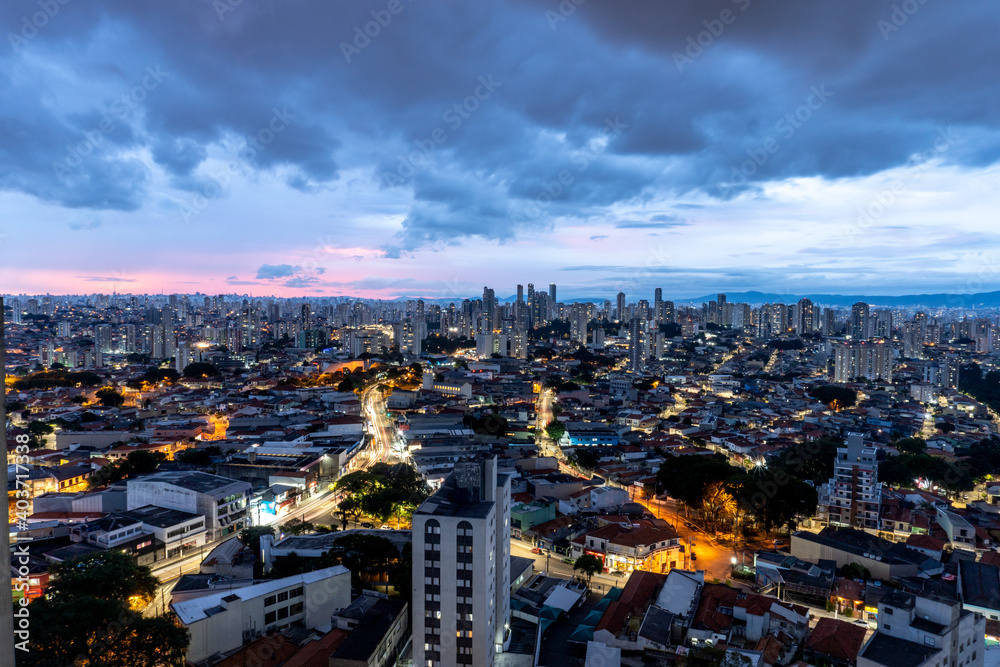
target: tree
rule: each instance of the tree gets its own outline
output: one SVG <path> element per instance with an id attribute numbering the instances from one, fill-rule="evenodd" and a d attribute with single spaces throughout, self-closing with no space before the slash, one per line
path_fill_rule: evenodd
<path id="1" fill-rule="evenodd" d="M 107 464 L 91 475 L 87 482 L 90 489 L 106 486 L 120 480 L 154 472 L 162 462 L 166 460 L 166 456 L 159 452 L 151 452 L 144 450 L 137 450 L 129 453 L 126 458 Z"/>
<path id="2" fill-rule="evenodd" d="M 217 377 L 221 374 L 218 368 L 213 364 L 206 362 L 196 362 L 186 366 L 183 370 L 184 377 L 193 378 L 202 378 Z"/>
<path id="3" fill-rule="evenodd" d="M 899 452 L 905 454 L 921 454 L 927 451 L 927 445 L 924 439 L 917 437 L 899 439 L 894 446 Z"/>
<path id="4" fill-rule="evenodd" d="M 369 581 L 378 576 L 389 573 L 400 557 L 400 552 L 392 542 L 380 536 L 365 534 L 354 534 L 335 539 L 329 551 L 323 557 L 323 566 L 343 565 L 351 571 L 353 584 L 361 589 L 365 580 Z"/>
<path id="5" fill-rule="evenodd" d="M 771 470 L 782 472 L 787 475 L 810 481 L 817 485 L 828 482 L 834 475 L 835 462 L 838 448 L 843 447 L 843 440 L 839 438 L 825 437 L 794 445 L 783 450 L 768 466 Z"/>
<path id="6" fill-rule="evenodd" d="M 556 420 L 552 420 L 546 425 L 545 430 L 547 436 L 554 441 L 558 441 L 565 433 L 566 429 L 563 423 Z"/>
<path id="7" fill-rule="evenodd" d="M 124 404 L 125 400 L 123 395 L 110 387 L 100 388 L 96 393 L 96 397 L 104 407 L 119 407 Z"/>
<path id="8" fill-rule="evenodd" d="M 54 599 L 80 598 L 99 594 L 102 598 L 122 601 L 137 609 L 145 607 L 153 598 L 159 585 L 159 580 L 153 576 L 149 567 L 138 565 L 134 557 L 120 551 L 101 551 L 56 563 L 51 566 L 49 572 L 52 580 L 47 590 L 47 595 Z"/>
<path id="9" fill-rule="evenodd" d="M 35 436 L 42 436 L 50 434 L 54 432 L 54 428 L 50 424 L 39 421 L 33 421 L 28 425 L 27 430 L 30 435 Z"/>
<path id="10" fill-rule="evenodd" d="M 274 537 L 276 533 L 275 529 L 271 526 L 250 526 L 240 531 L 238 538 L 243 544 L 251 548 L 255 554 L 259 554 L 261 549 L 261 537 L 267 535 Z"/>
<path id="11" fill-rule="evenodd" d="M 729 524 L 736 517 L 737 506 L 734 498 L 723 481 L 718 481 L 711 484 L 705 489 L 701 507 L 703 516 L 710 526 L 716 529 Z"/>
<path id="12" fill-rule="evenodd" d="M 723 482 L 742 472 L 742 469 L 730 466 L 724 456 L 717 454 L 711 456 L 687 455 L 669 459 L 662 464 L 657 474 L 657 482 L 671 496 L 694 508 L 700 507 L 704 500 L 707 488 L 714 483 Z"/>
<path id="13" fill-rule="evenodd" d="M 855 563 L 848 563 L 841 568 L 839 572 L 839 576 L 854 580 L 871 580 L 871 573 L 865 566 Z"/>
<path id="14" fill-rule="evenodd" d="M 280 526 L 281 532 L 290 535 L 302 535 L 300 534 L 315 532 L 315 525 L 300 518 L 294 518 Z"/>
<path id="15" fill-rule="evenodd" d="M 584 554 L 575 560 L 573 566 L 574 573 L 578 571 L 587 577 L 588 588 L 592 578 L 596 574 L 603 572 L 604 566 L 604 562 L 599 558 L 590 554 Z"/>
<path id="16" fill-rule="evenodd" d="M 575 464 L 578 468 L 591 471 L 598 467 L 600 460 L 600 455 L 594 450 L 587 448 L 576 448 L 570 458 L 571 463 Z"/>
<path id="17" fill-rule="evenodd" d="M 399 556 L 394 566 L 390 569 L 389 576 L 389 582 L 404 601 L 410 602 L 412 595 L 412 543 L 408 540 L 403 546 Z"/>
<path id="18" fill-rule="evenodd" d="M 838 410 L 849 408 L 855 405 L 857 400 L 857 395 L 855 391 L 849 388 L 832 385 L 819 385 L 811 389 L 811 395 L 818 400 L 828 405 L 831 409 Z"/>
<path id="19" fill-rule="evenodd" d="M 161 382 L 174 383 L 180 378 L 180 373 L 173 369 L 162 369 L 150 367 L 145 372 L 141 379 L 148 384 L 155 385 Z"/>
<path id="20" fill-rule="evenodd" d="M 190 636 L 186 629 L 174 621 L 171 614 L 156 618 L 144 618 L 121 600 L 104 598 L 96 595 L 64 598 L 43 597 L 30 604 L 32 629 L 27 653 L 18 653 L 18 667 L 54 667 L 66 665 L 91 665 L 103 667 L 183 667 Z"/>

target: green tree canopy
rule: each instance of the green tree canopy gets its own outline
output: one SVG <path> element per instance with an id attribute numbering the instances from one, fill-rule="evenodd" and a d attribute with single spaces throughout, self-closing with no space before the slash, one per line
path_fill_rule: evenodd
<path id="1" fill-rule="evenodd" d="M 599 558 L 590 554 L 584 554 L 577 558 L 574 562 L 573 566 L 574 572 L 580 572 L 587 577 L 588 585 L 594 575 L 603 571 L 604 567 L 604 562 Z"/>
<path id="2" fill-rule="evenodd" d="M 206 362 L 196 362 L 186 366 L 183 370 L 183 376 L 190 378 L 212 378 L 220 376 L 221 372 L 214 364 Z"/>
<path id="3" fill-rule="evenodd" d="M 125 400 L 124 396 L 113 388 L 107 387 L 99 389 L 96 393 L 96 397 L 104 407 L 119 407 L 124 404 Z"/>
<path id="4" fill-rule="evenodd" d="M 138 565 L 134 557 L 120 551 L 101 551 L 53 564 L 50 568 L 51 581 L 46 594 L 53 599 L 79 598 L 98 594 L 104 599 L 128 602 L 134 597 L 147 603 L 152 600 L 160 583 L 152 574 L 150 568 Z"/>
<path id="5" fill-rule="evenodd" d="M 687 455 L 665 460 L 657 474 L 657 482 L 670 496 L 679 500 L 691 507 L 700 507 L 704 500 L 706 489 L 712 484 L 727 481 L 735 475 L 740 474 L 743 470 L 730 465 L 724 456 L 717 454 L 711 456 Z"/>
<path id="6" fill-rule="evenodd" d="M 819 385 L 814 387 L 810 391 L 811 395 L 816 399 L 835 409 L 844 409 L 849 408 L 855 405 L 857 400 L 857 395 L 855 391 L 849 388 L 835 385 Z"/>
<path id="7" fill-rule="evenodd" d="M 250 526 L 240 531 L 238 538 L 241 542 L 251 548 L 255 554 L 259 554 L 261 549 L 261 536 L 266 535 L 274 537 L 276 533 L 275 529 L 271 526 L 266 526 L 261 525 L 257 526 Z"/>

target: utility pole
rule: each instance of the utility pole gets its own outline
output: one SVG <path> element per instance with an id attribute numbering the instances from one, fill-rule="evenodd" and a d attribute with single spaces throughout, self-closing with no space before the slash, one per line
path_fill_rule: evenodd
<path id="1" fill-rule="evenodd" d="M 0 664 L 13 666 L 15 662 L 14 612 L 12 598 L 8 598 L 5 593 L 0 593 Z M 3 375 L 4 384 L 0 393 L 0 427 L 3 435 L 2 439 L 4 459 L 3 464 L 3 488 L 7 489 L 8 479 L 6 419 L 5 396 L 6 392 L 5 353 L 5 330 L 4 301 L 0 296 L 0 371 Z M 3 568 L 8 568 L 11 561 L 11 553 L 9 537 L 10 527 L 8 510 L 0 536 L 0 556 Z"/>

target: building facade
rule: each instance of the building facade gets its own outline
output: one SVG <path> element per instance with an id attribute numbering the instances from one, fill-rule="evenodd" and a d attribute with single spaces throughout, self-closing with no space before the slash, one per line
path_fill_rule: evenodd
<path id="1" fill-rule="evenodd" d="M 510 540 L 510 477 L 497 473 L 497 459 L 492 457 L 458 463 L 437 492 L 423 503 L 413 515 L 413 663 L 420 666 L 491 665 L 509 640 L 510 602 L 509 568 Z"/>

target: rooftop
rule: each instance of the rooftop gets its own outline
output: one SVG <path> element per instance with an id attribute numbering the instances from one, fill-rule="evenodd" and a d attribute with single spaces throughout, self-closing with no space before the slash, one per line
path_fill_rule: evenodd
<path id="1" fill-rule="evenodd" d="M 269 581 L 238 589 L 226 591 L 194 599 L 170 604 L 171 608 L 184 626 L 210 617 L 216 608 L 225 609 L 224 602 L 253 599 L 297 584 L 310 584 L 342 575 L 349 575 L 349 570 L 342 565 L 336 566 L 281 579 Z"/>
<path id="2" fill-rule="evenodd" d="M 938 653 L 938 649 L 876 632 L 859 656 L 871 661 L 889 667 L 918 667 L 926 662 L 928 658 Z"/>

